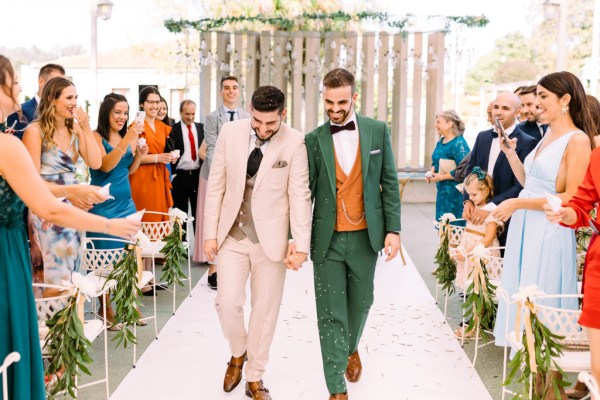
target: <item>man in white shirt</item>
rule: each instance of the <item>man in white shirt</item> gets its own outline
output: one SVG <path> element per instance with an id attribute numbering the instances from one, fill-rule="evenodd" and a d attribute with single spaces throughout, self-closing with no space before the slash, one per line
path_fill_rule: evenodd
<path id="1" fill-rule="evenodd" d="M 180 122 L 173 125 L 170 136 L 173 146 L 173 150 L 179 151 L 179 157 L 173 166 L 172 171 L 173 178 L 172 185 L 172 195 L 175 209 L 176 208 L 188 213 L 188 201 L 191 205 L 192 216 L 196 218 L 198 187 L 200 168 L 202 164 L 198 150 L 204 138 L 203 124 L 194 122 L 196 111 L 196 104 L 191 100 L 183 100 L 180 105 L 180 112 L 181 118 Z"/>

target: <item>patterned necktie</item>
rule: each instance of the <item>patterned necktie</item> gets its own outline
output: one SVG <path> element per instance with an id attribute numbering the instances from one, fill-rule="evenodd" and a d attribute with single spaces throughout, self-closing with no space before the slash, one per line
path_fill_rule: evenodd
<path id="1" fill-rule="evenodd" d="M 189 138 L 191 151 L 191 157 L 193 161 L 196 161 L 197 156 L 196 151 L 196 147 L 191 125 L 187 125 L 188 129 Z"/>
<path id="2" fill-rule="evenodd" d="M 252 178 L 257 172 L 260 166 L 263 156 L 260 146 L 265 142 L 257 136 L 255 143 L 255 149 L 250 153 L 247 164 L 247 175 Z"/>
<path id="3" fill-rule="evenodd" d="M 230 118 L 229 121 L 233 121 L 234 119 L 235 111 L 226 111 L 230 114 Z"/>
<path id="4" fill-rule="evenodd" d="M 354 130 L 356 129 L 354 121 L 351 121 L 345 125 L 341 126 L 337 125 L 332 125 L 330 126 L 330 130 L 331 134 L 334 134 L 341 131 L 346 130 Z"/>

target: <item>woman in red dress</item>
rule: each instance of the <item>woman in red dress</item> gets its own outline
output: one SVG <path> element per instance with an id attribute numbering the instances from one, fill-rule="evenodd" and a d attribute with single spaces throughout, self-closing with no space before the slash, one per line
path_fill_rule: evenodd
<path id="1" fill-rule="evenodd" d="M 583 289 L 584 296 L 583 303 L 583 310 L 578 323 L 586 327 L 590 341 L 592 376 L 600 383 L 600 241 L 598 241 L 598 232 L 596 228 L 589 245 L 586 260 L 586 266 L 584 270 Z M 590 163 L 584 180 L 578 188 L 576 195 L 563 207 L 558 211 L 553 211 L 549 204 L 544 205 L 548 219 L 552 221 L 574 229 L 576 228 L 590 225 L 590 218 L 589 213 L 600 200 L 600 148 L 592 152 Z M 600 226 L 600 215 L 591 223 Z"/>

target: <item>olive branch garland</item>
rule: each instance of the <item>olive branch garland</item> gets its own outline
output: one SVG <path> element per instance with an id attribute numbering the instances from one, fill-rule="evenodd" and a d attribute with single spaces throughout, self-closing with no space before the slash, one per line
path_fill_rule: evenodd
<path id="1" fill-rule="evenodd" d="M 462 306 L 465 310 L 465 317 L 469 322 L 464 332 L 470 332 L 478 326 L 481 326 L 480 333 L 483 339 L 487 339 L 487 335 L 484 329 L 492 329 L 494 323 L 497 310 L 497 306 L 494 300 L 495 294 L 497 287 L 490 283 L 486 263 L 483 257 L 474 256 L 479 259 L 474 262 L 478 263 L 479 268 L 474 268 L 471 274 L 472 281 L 468 287 L 465 301 Z"/>
<path id="2" fill-rule="evenodd" d="M 82 322 L 78 314 L 77 300 L 81 295 L 77 288 L 66 306 L 54 314 L 50 319 L 46 321 L 46 325 L 49 329 L 45 337 L 45 343 L 44 347 L 48 353 L 50 361 L 45 371 L 47 375 L 57 377 L 47 387 L 49 399 L 54 399 L 59 393 L 66 392 L 73 398 L 77 398 L 75 391 L 77 377 L 80 371 L 86 374 L 92 375 L 87 366 L 93 362 L 87 349 L 92 344 L 85 336 Z"/>
<path id="3" fill-rule="evenodd" d="M 179 216 L 175 216 L 174 226 L 171 232 L 164 239 L 166 243 L 160 252 L 164 254 L 165 262 L 162 268 L 162 278 L 169 286 L 176 284 L 183 286 L 183 281 L 188 278 L 182 270 L 181 265 L 187 258 L 188 254 L 188 249 L 183 245 L 182 236 L 185 231 L 182 226 L 182 220 Z"/>
<path id="4" fill-rule="evenodd" d="M 457 270 L 456 261 L 449 255 L 449 242 L 451 227 L 449 223 L 456 218 L 451 214 L 447 215 L 445 214 L 440 217 L 439 223 L 437 225 L 440 231 L 440 243 L 433 262 L 439 266 L 432 272 L 435 275 L 437 283 L 442 286 L 443 290 L 447 291 L 449 295 L 453 294 L 455 290 L 454 282 L 456 278 Z"/>
<path id="5" fill-rule="evenodd" d="M 115 264 L 108 276 L 107 281 L 113 280 L 117 282 L 113 291 L 113 300 L 115 304 L 115 317 L 111 327 L 122 324 L 122 329 L 118 330 L 112 339 L 118 346 L 122 344 L 125 349 L 130 344 L 137 344 L 137 339 L 131 329 L 135 324 L 139 323 L 140 319 L 139 307 L 140 303 L 139 297 L 143 294 L 138 285 L 138 264 L 141 265 L 141 250 L 138 239 L 135 244 L 127 244 L 124 249 L 125 251 L 125 256 Z"/>
<path id="6" fill-rule="evenodd" d="M 529 340 L 527 336 L 529 327 L 526 327 L 522 337 L 523 346 L 519 349 L 509 364 L 509 373 L 503 385 L 508 386 L 512 384 L 515 379 L 521 390 L 514 395 L 513 399 L 524 398 L 529 398 L 529 392 L 532 391 L 531 400 L 542 400 L 546 398 L 552 389 L 556 398 L 560 398 L 560 388 L 568 387 L 571 383 L 566 380 L 567 375 L 555 360 L 562 354 L 563 346 L 560 342 L 564 337 L 553 333 L 538 319 L 533 301 L 528 297 L 525 301 L 525 305 L 528 309 L 528 316 L 531 329 Z M 532 381 L 533 391 L 530 385 L 530 377 Z M 557 371 L 559 376 L 554 375 L 553 371 Z"/>

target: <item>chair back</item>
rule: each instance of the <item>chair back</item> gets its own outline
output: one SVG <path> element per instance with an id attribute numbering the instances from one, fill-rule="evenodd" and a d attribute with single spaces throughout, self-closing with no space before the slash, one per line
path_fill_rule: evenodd
<path id="1" fill-rule="evenodd" d="M 578 322 L 581 313 L 581 309 L 568 309 L 560 308 L 544 305 L 544 299 L 555 299 L 578 298 L 582 298 L 582 295 L 544 295 L 539 297 L 535 300 L 535 304 L 537 311 L 536 313 L 539 320 L 553 333 L 565 337 L 557 342 L 568 348 L 580 348 L 585 349 L 589 348 L 589 339 L 586 331 Z"/>
<path id="2" fill-rule="evenodd" d="M 449 245 L 452 249 L 452 247 L 456 247 L 460 244 L 461 240 L 465 227 L 460 225 L 462 223 L 466 220 L 462 219 L 457 219 L 452 221 L 448 224 Z M 434 223 L 437 229 L 441 229 L 441 225 L 439 221 Z M 440 237 L 441 240 L 441 234 Z"/>
<path id="3" fill-rule="evenodd" d="M 8 388 L 7 375 L 8 367 L 14 363 L 19 362 L 21 358 L 20 354 L 17 352 L 11 352 L 4 358 L 3 362 L 0 366 L 0 375 L 2 375 L 2 387 L 3 399 L 8 400 Z"/>
<path id="4" fill-rule="evenodd" d="M 80 269 L 84 271 L 96 272 L 99 271 L 112 270 L 115 265 L 124 258 L 127 252 L 126 246 L 133 243 L 125 240 L 108 238 L 96 238 L 86 237 L 83 241 L 82 249 L 81 264 Z M 115 248 L 111 249 L 97 249 L 95 244 L 99 241 L 114 243 Z"/>
<path id="5" fill-rule="evenodd" d="M 159 241 L 163 239 L 172 232 L 174 223 L 174 217 L 166 213 L 161 212 L 145 211 L 145 214 L 161 215 L 162 216 L 168 217 L 168 219 L 164 221 L 150 222 L 146 222 L 142 221 L 142 232 L 152 241 Z"/>
<path id="6" fill-rule="evenodd" d="M 595 380 L 593 376 L 586 372 L 580 372 L 578 375 L 578 381 L 579 381 L 585 384 L 590 391 L 594 399 L 600 399 L 600 389 L 599 389 L 597 381 Z"/>

